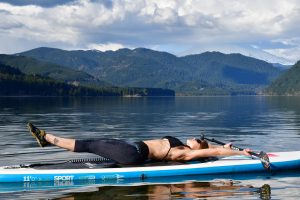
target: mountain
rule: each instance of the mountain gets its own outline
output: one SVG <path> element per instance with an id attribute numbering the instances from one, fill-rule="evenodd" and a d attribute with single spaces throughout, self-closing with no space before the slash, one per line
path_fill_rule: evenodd
<path id="1" fill-rule="evenodd" d="M 55 80 L 47 77 L 43 77 L 38 75 L 27 75 L 23 73 L 18 69 L 0 63 L 0 96 L 22 96 L 27 95 L 50 96 L 120 96 L 120 91 L 104 90 L 88 88 L 87 87 L 75 86 L 61 82 Z"/>
<path id="2" fill-rule="evenodd" d="M 260 85 L 266 85 L 272 80 L 277 77 L 281 70 L 274 68 L 272 64 L 253 58 L 244 56 L 240 54 L 225 54 L 218 52 L 206 52 L 202 54 L 193 55 L 182 57 L 184 61 L 194 67 L 193 71 L 196 72 L 197 70 L 197 74 L 193 74 L 198 77 L 201 76 L 204 81 L 221 82 L 224 84 L 237 84 Z M 218 80 L 221 76 L 222 80 Z"/>
<path id="3" fill-rule="evenodd" d="M 22 72 L 26 74 L 35 74 L 43 76 L 48 77 L 61 81 L 78 85 L 97 86 L 112 86 L 104 81 L 99 80 L 85 72 L 80 71 L 72 69 L 55 64 L 47 62 L 37 60 L 33 58 L 23 56 L 19 56 L 0 54 L 0 63 L 11 66 L 18 69 Z"/>
<path id="4" fill-rule="evenodd" d="M 49 48 L 42 47 L 25 52 L 17 54 L 60 65 L 71 68 L 75 70 L 82 70 L 98 78 L 109 82 L 114 85 L 120 86 L 162 88 L 174 89 L 178 94 L 191 95 L 224 94 L 254 94 L 259 92 L 278 76 L 283 72 L 271 64 L 260 60 L 238 54 L 224 54 L 217 52 L 208 52 L 201 54 L 178 57 L 166 52 L 161 52 L 143 48 L 138 48 L 133 50 L 127 49 L 122 49 L 115 51 L 108 51 L 104 52 L 91 50 L 85 51 L 81 50 L 73 51 L 67 51 L 59 49 Z"/>
<path id="5" fill-rule="evenodd" d="M 239 53 L 243 55 L 261 60 L 265 61 L 269 63 L 280 63 L 281 65 L 285 65 L 289 66 L 294 64 L 294 61 L 278 56 L 277 56 L 266 50 L 261 49 L 256 46 L 251 46 L 243 47 L 235 45 L 225 44 L 227 45 L 213 45 L 213 47 L 210 43 L 210 45 L 202 46 L 196 46 L 192 48 L 180 53 L 182 56 L 187 55 L 193 54 L 197 54 L 197 52 L 203 52 L 204 50 L 209 51 L 217 51 L 221 52 L 225 54 L 232 54 Z"/>
<path id="6" fill-rule="evenodd" d="M 84 51 L 80 50 L 76 51 L 64 51 L 59 49 L 47 48 L 38 48 L 30 51 L 17 54 L 34 58 L 40 60 L 54 63 L 78 70 L 82 70 L 94 75 L 110 81 L 114 84 L 118 85 L 145 86 L 154 86 L 152 85 L 160 86 L 151 82 L 159 82 L 167 78 L 168 72 L 177 71 L 182 70 L 177 68 L 185 64 L 181 62 L 179 58 L 171 54 L 149 50 L 141 48 L 133 50 L 126 49 L 122 49 L 115 52 L 111 51 L 102 52 L 98 51 Z M 152 78 L 148 80 L 152 83 L 146 83 L 148 78 L 143 75 L 148 72 Z"/>
<path id="7" fill-rule="evenodd" d="M 266 94 L 277 95 L 300 95 L 300 62 L 299 60 L 296 64 L 285 73 L 283 74 L 274 81 L 266 90 Z"/>
<path id="8" fill-rule="evenodd" d="M 0 96 L 22 96 L 27 95 L 50 96 L 173 96 L 175 95 L 174 91 L 156 88 L 129 88 L 107 87 L 101 87 L 94 88 L 81 86 L 77 86 L 59 81 L 53 79 L 48 77 L 44 77 L 39 75 L 26 74 L 22 73 L 19 69 L 0 63 Z"/>

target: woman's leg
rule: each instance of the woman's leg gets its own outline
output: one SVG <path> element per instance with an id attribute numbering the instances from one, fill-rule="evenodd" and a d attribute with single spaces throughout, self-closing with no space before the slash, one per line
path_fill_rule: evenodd
<path id="1" fill-rule="evenodd" d="M 116 139 L 102 138 L 97 138 L 99 139 L 77 140 L 75 142 L 74 152 L 86 152 L 95 154 L 100 156 L 117 162 L 117 163 L 126 164 L 138 164 L 143 163 L 146 159 L 141 155 L 140 151 L 137 146 L 133 143 L 129 143 L 125 141 Z"/>
<path id="2" fill-rule="evenodd" d="M 35 126 L 31 123 L 28 123 L 27 126 L 29 130 L 32 135 L 37 141 L 39 145 L 39 146 L 44 147 L 49 145 L 50 144 L 72 151 L 74 151 L 75 147 L 75 141 L 74 139 L 70 139 L 58 137 L 52 134 L 47 133 L 43 130 L 41 130 Z"/>
<path id="3" fill-rule="evenodd" d="M 58 137 L 52 134 L 46 133 L 44 137 L 46 141 L 56 146 L 66 149 L 70 151 L 74 151 L 75 145 L 75 139 L 71 139 L 67 138 Z"/>
<path id="4" fill-rule="evenodd" d="M 144 162 L 146 158 L 142 157 L 140 150 L 135 144 L 131 144 L 125 141 L 114 139 L 98 139 L 78 140 L 59 137 L 41 130 L 30 123 L 27 124 L 28 128 L 32 135 L 37 141 L 40 146 L 44 147 L 50 144 L 75 152 L 84 152 L 93 153 L 100 156 L 113 160 L 119 163 L 126 164 L 136 164 Z"/>

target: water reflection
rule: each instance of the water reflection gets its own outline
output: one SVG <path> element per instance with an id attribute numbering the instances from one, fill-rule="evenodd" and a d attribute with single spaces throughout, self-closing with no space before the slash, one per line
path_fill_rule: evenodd
<path id="1" fill-rule="evenodd" d="M 233 197 L 238 198 L 238 196 L 253 198 L 253 197 L 262 199 L 266 200 L 270 199 L 271 191 L 270 186 L 266 184 L 261 187 L 256 188 L 251 185 L 244 185 L 237 181 L 226 180 L 222 181 L 202 182 L 192 182 L 182 183 L 149 185 L 116 187 L 112 186 L 100 187 L 95 191 L 91 192 L 79 193 L 72 193 L 56 199 L 63 200 L 97 199 L 146 199 L 153 200 L 176 199 L 187 199 L 210 198 L 222 197 L 223 198 L 235 196 Z"/>

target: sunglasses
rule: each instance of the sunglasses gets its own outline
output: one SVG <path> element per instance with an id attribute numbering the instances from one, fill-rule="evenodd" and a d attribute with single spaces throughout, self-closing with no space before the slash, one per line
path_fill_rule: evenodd
<path id="1" fill-rule="evenodd" d="M 201 144 L 202 140 L 198 139 L 194 139 L 200 144 Z"/>

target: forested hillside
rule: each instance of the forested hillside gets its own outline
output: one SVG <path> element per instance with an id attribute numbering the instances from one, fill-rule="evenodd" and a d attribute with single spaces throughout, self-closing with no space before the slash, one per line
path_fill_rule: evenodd
<path id="1" fill-rule="evenodd" d="M 175 95 L 173 91 L 169 90 L 146 88 L 130 88 L 108 87 L 102 87 L 92 88 L 80 86 L 76 86 L 52 79 L 53 78 L 43 77 L 39 75 L 27 75 L 23 73 L 18 69 L 5 65 L 0 63 L 0 96 L 22 96 L 27 95 L 50 96 L 124 96 L 128 95 L 151 96 L 173 96 Z"/>
<path id="2" fill-rule="evenodd" d="M 106 82 L 98 79 L 88 73 L 66 67 L 61 66 L 53 63 L 40 61 L 29 57 L 0 54 L 0 62 L 6 65 L 11 66 L 18 69 L 25 74 L 31 74 L 39 75 L 68 83 L 73 83 L 77 85 L 90 86 L 111 86 Z"/>
<path id="3" fill-rule="evenodd" d="M 300 62 L 299 60 L 296 64 L 285 73 L 283 74 L 270 85 L 266 90 L 266 94 L 277 95 L 300 95 Z"/>
<path id="4" fill-rule="evenodd" d="M 97 90 L 79 86 L 78 87 L 61 82 L 56 81 L 50 78 L 43 77 L 38 75 L 25 75 L 19 70 L 6 65 L 0 64 L 0 96 L 17 96 L 28 95 L 51 96 L 116 96 L 120 95 L 120 91 Z"/>
<path id="5" fill-rule="evenodd" d="M 103 52 L 90 50 L 88 51 L 66 51 L 58 49 L 48 48 L 39 48 L 18 54 L 53 63 L 61 65 L 77 70 L 82 70 L 93 75 L 97 78 L 108 82 L 114 85 L 125 87 L 143 87 L 166 88 L 174 90 L 179 94 L 190 95 L 212 95 L 216 94 L 220 95 L 249 94 L 255 94 L 259 93 L 273 80 L 279 76 L 283 71 L 266 62 L 239 54 L 224 54 L 217 52 L 208 52 L 201 54 L 182 57 L 178 57 L 169 53 L 156 51 L 143 48 L 138 48 L 133 50 L 127 49 L 121 49 L 117 51 L 109 51 Z"/>

